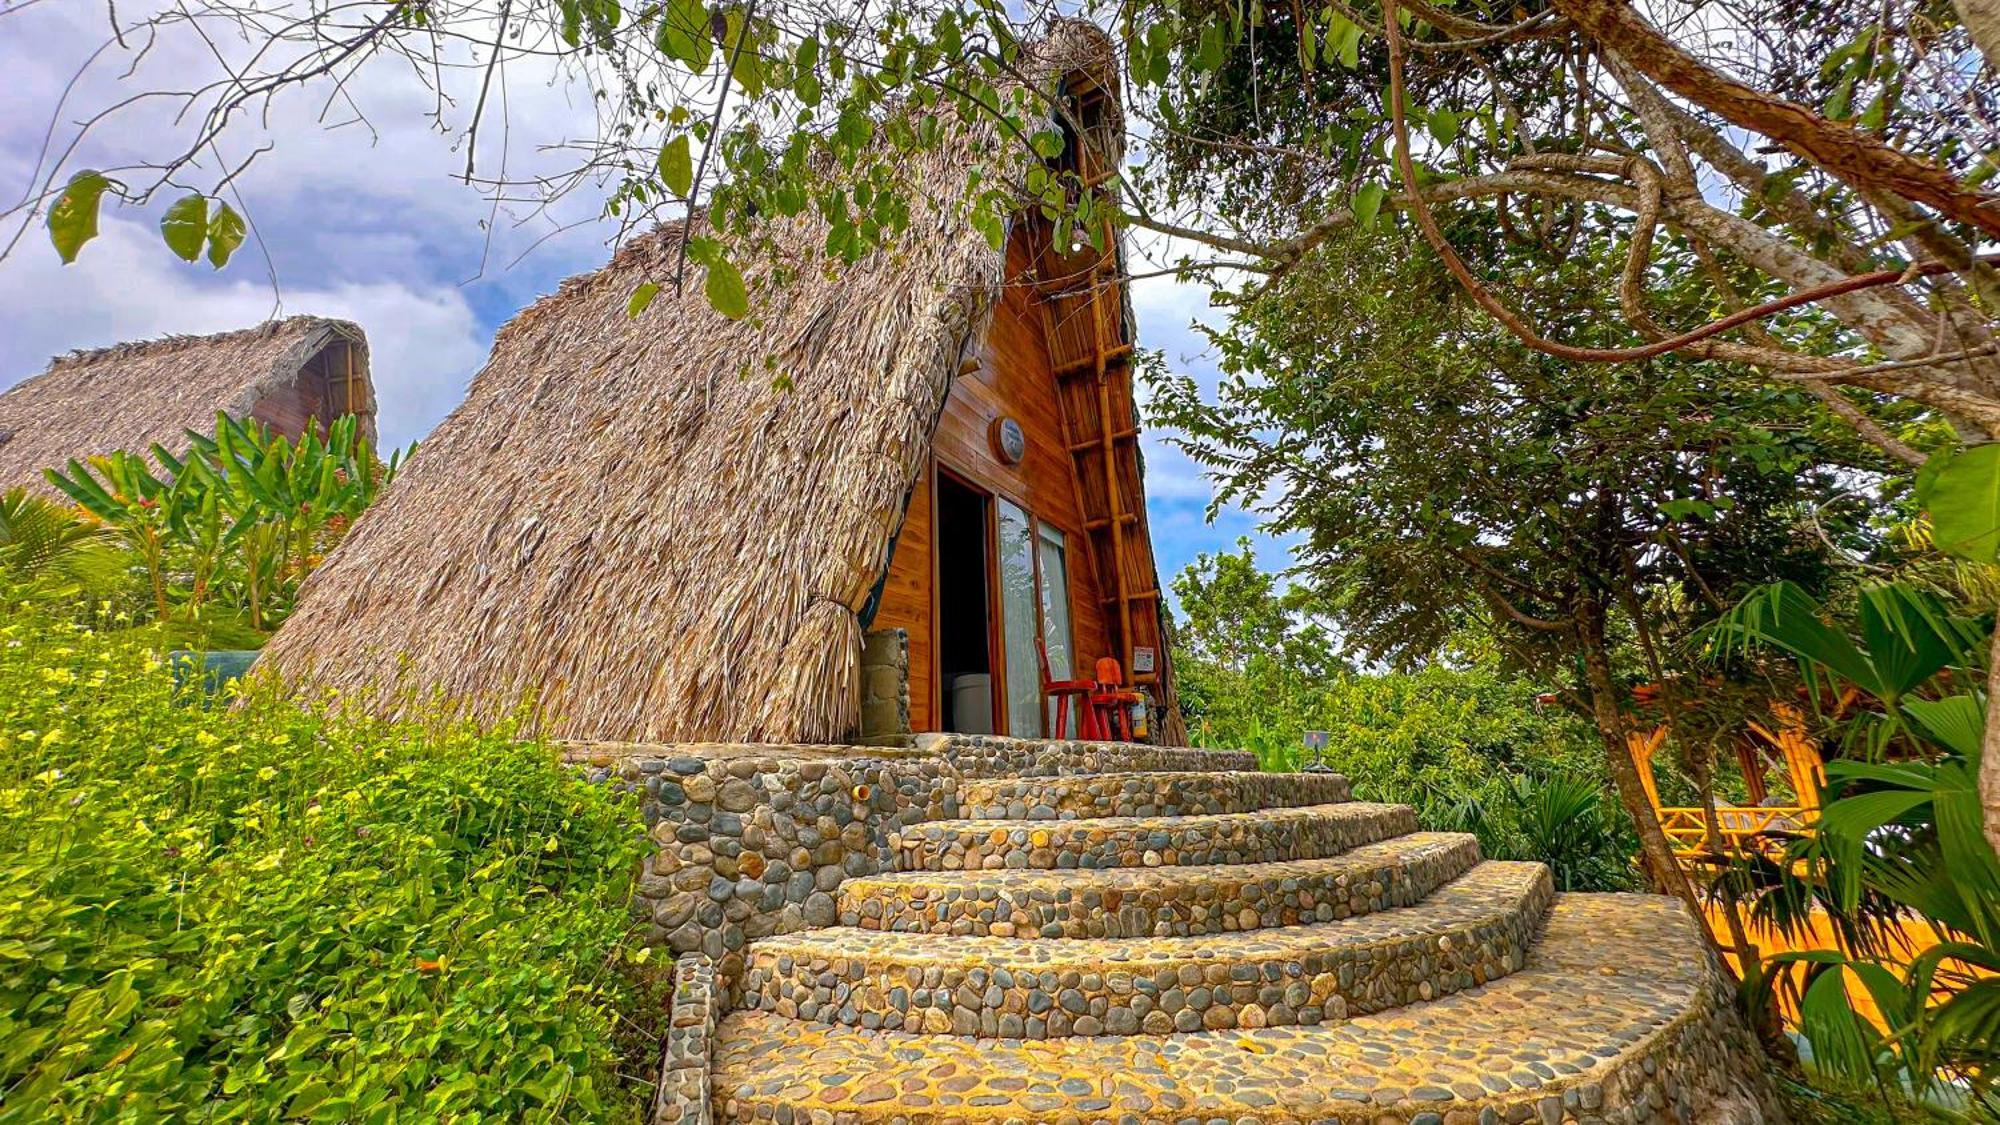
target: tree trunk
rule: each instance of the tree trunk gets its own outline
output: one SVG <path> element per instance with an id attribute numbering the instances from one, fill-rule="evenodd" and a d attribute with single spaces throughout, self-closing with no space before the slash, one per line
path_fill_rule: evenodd
<path id="1" fill-rule="evenodd" d="M 1963 25 L 1990 69 L 2000 73 L 2000 0 L 1954 0 L 1954 6 Z"/>
<path id="2" fill-rule="evenodd" d="M 1651 889 L 1681 898 L 1700 919 L 1701 904 L 1675 858 L 1653 808 L 1627 742 L 1624 719 L 1606 648 L 1604 612 L 1598 601 L 1586 596 L 1577 601 L 1576 619 L 1594 720 L 1605 750 L 1607 768 L 1622 805 L 1632 819 L 1640 839 L 1642 863 Z"/>
<path id="3" fill-rule="evenodd" d="M 1985 729 L 1982 740 L 1978 784 L 1983 811 L 1983 830 L 1990 845 L 2000 854 L 2000 623 L 1997 623 L 1989 655 L 1988 700 Z"/>

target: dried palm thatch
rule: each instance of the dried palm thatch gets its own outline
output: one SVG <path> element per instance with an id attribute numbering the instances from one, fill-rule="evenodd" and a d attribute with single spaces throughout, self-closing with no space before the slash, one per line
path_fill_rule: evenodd
<path id="1" fill-rule="evenodd" d="M 70 353 L 53 361 L 45 371 L 0 394 L 0 487 L 23 485 L 48 490 L 42 470 L 118 450 L 143 452 L 156 442 L 178 452 L 186 446 L 185 431 L 212 431 L 218 410 L 238 418 L 254 417 L 296 437 L 312 404 L 325 402 L 324 389 L 309 384 L 326 378 L 329 355 L 339 355 L 332 377 L 351 393 L 365 436 L 374 437 L 374 398 L 370 384 L 365 335 L 354 322 L 309 316 L 296 316 L 245 329 L 207 336 L 175 336 Z"/>
<path id="2" fill-rule="evenodd" d="M 418 709 L 437 694 L 485 720 L 533 700 L 541 732 L 564 738 L 824 742 L 850 733 L 858 719 L 860 630 L 857 617 L 879 577 L 961 355 L 984 334 L 1001 281 L 1002 259 L 962 218 L 966 166 L 1001 151 L 991 135 L 969 130 L 944 150 L 910 161 L 912 229 L 898 245 L 834 276 L 821 257 L 827 229 L 815 218 L 777 229 L 775 259 L 753 282 L 755 317 L 730 322 L 706 305 L 698 274 L 632 319 L 626 303 L 640 284 L 672 278 L 685 232 L 676 224 L 630 242 L 599 272 L 572 279 L 504 326 L 466 401 L 443 422 L 378 505 L 304 588 L 298 607 L 260 659 L 302 688 L 393 714 Z M 1029 74 L 1111 76 L 1112 43 L 1091 25 L 1065 23 L 1026 56 Z"/>

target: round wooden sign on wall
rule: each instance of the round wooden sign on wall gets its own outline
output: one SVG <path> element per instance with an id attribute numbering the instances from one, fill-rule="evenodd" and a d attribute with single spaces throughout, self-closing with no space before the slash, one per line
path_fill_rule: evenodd
<path id="1" fill-rule="evenodd" d="M 994 453 L 1003 463 L 1011 465 L 1020 463 L 1025 453 L 1026 439 L 1024 430 L 1013 417 L 1003 416 L 994 420 L 989 427 L 990 444 Z"/>

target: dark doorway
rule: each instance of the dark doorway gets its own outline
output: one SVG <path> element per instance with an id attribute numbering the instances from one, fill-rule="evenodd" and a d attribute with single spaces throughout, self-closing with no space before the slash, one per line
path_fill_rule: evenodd
<path id="1" fill-rule="evenodd" d="M 989 538 L 991 497 L 940 471 L 937 477 L 936 503 L 938 632 L 937 642 L 942 729 L 970 733 L 992 733 L 995 729 L 995 691 L 990 645 Z"/>

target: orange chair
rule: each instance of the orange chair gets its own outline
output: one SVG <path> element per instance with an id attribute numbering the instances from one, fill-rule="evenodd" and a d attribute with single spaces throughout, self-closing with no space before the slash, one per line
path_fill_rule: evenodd
<path id="1" fill-rule="evenodd" d="M 1036 637 L 1036 643 L 1043 703 L 1043 718 L 1047 720 L 1049 703 L 1053 700 L 1056 710 L 1056 720 L 1048 736 L 1055 738 L 1066 738 L 1070 701 L 1074 696 L 1078 702 L 1080 738 L 1093 741 L 1102 740 L 1108 736 L 1100 724 L 1091 702 L 1100 685 L 1090 680 L 1052 680 L 1045 644 L 1042 638 Z"/>
<path id="2" fill-rule="evenodd" d="M 1107 656 L 1097 660 L 1095 689 L 1090 696 L 1090 711 L 1103 738 L 1111 739 L 1115 731 L 1116 741 L 1131 742 L 1130 705 L 1144 702 L 1145 696 L 1141 692 L 1124 688 L 1122 666 L 1116 658 Z"/>

